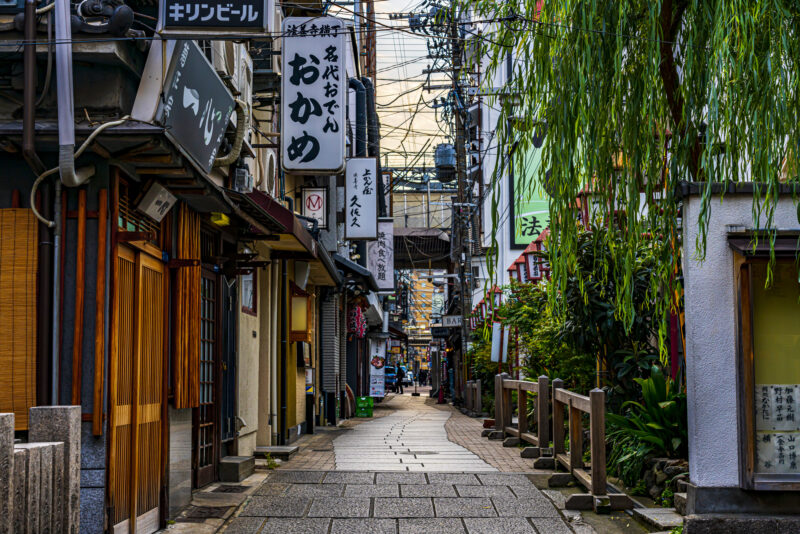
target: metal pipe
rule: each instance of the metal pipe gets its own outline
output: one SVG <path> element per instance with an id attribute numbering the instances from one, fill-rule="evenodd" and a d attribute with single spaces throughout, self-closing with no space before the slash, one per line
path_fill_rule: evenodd
<path id="1" fill-rule="evenodd" d="M 37 362 L 42 368 L 41 372 L 37 373 L 39 379 L 37 383 L 37 401 L 39 405 L 57 404 L 56 399 L 51 394 L 51 386 L 49 382 L 55 373 L 55 368 L 49 353 L 52 348 L 51 336 L 53 332 L 52 324 L 53 296 L 53 271 L 54 265 L 53 230 L 45 224 L 41 224 L 39 228 L 39 269 L 37 281 L 38 300 L 37 313 Z M 53 203 L 52 187 L 41 188 L 40 203 L 46 217 L 52 217 Z"/>
<path id="2" fill-rule="evenodd" d="M 271 315 L 270 328 L 270 392 L 271 400 L 270 404 L 271 422 L 271 431 L 274 437 L 270 444 L 277 444 L 278 420 L 277 422 L 278 388 L 277 376 L 278 362 L 278 313 L 277 313 L 279 294 L 279 274 L 276 263 L 271 261 L 270 266 L 270 281 L 271 285 L 270 304 Z"/>
<path id="3" fill-rule="evenodd" d="M 375 89 L 371 78 L 364 76 L 361 79 L 366 91 L 366 101 L 368 132 L 368 156 L 376 158 L 376 174 L 378 201 L 378 216 L 383 217 L 387 216 L 387 210 L 385 194 L 385 187 L 383 181 L 383 176 L 380 158 L 380 127 L 378 114 L 376 110 Z"/>
<path id="4" fill-rule="evenodd" d="M 281 259 L 281 270 L 280 313 L 281 317 L 280 324 L 280 341 L 281 345 L 280 350 L 280 399 L 279 444 L 284 446 L 287 442 L 287 380 L 288 374 L 287 370 L 288 348 L 287 322 L 288 318 L 287 294 L 288 290 L 288 263 L 286 259 Z"/>
<path id="5" fill-rule="evenodd" d="M 348 87 L 356 91 L 356 104 L 355 157 L 367 157 L 367 133 L 366 110 L 366 90 L 363 84 L 356 78 L 349 78 Z"/>
<path id="6" fill-rule="evenodd" d="M 88 167 L 75 171 L 75 142 L 74 119 L 73 82 L 72 51 L 72 40 L 70 0 L 54 0 L 55 7 L 56 45 L 57 100 L 59 141 L 59 171 L 62 183 L 68 187 L 75 187 L 81 185 L 93 175 L 94 167 Z"/>
<path id="7" fill-rule="evenodd" d="M 54 404 L 58 404 L 62 401 L 58 397 L 58 393 L 60 345 L 60 334 L 61 328 L 60 324 L 61 286 L 61 241 L 63 229 L 62 220 L 62 186 L 60 181 L 56 180 L 54 188 L 54 210 L 53 253 L 52 318 L 52 331 L 51 370 L 51 398 Z"/>
<path id="8" fill-rule="evenodd" d="M 24 35 L 25 43 L 23 55 L 24 73 L 23 118 L 23 157 L 37 175 L 43 173 L 45 169 L 44 165 L 35 151 L 35 120 L 37 72 L 35 53 L 36 29 L 36 0 L 26 0 L 24 15 Z"/>

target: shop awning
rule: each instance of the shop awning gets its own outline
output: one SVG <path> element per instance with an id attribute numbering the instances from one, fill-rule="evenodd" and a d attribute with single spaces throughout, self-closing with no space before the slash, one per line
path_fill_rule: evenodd
<path id="1" fill-rule="evenodd" d="M 271 232 L 260 236 L 269 240 L 269 245 L 277 258 L 285 254 L 286 259 L 310 260 L 311 280 L 317 285 L 337 285 L 342 280 L 330 256 L 324 248 L 320 246 L 302 222 L 287 208 L 265 193 L 255 190 L 245 193 L 229 190 L 225 193 L 237 204 L 240 210 Z"/>
<path id="2" fill-rule="evenodd" d="M 378 286 L 371 272 L 364 267 L 338 254 L 333 254 L 333 260 L 342 273 L 345 278 L 358 278 L 364 283 L 364 287 L 369 290 L 375 292 L 379 290 Z"/>

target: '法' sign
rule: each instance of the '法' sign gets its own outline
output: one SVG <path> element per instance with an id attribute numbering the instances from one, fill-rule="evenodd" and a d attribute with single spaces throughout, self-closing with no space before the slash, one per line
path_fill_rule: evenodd
<path id="1" fill-rule="evenodd" d="M 377 197 L 376 162 L 375 158 L 352 158 L 347 160 L 345 179 L 345 235 L 348 240 L 372 240 L 377 238 Z"/>
<path id="2" fill-rule="evenodd" d="M 332 17 L 290 17 L 283 20 L 282 64 L 284 69 L 282 77 L 281 114 L 283 125 L 281 135 L 282 165 L 285 171 L 315 173 L 338 173 L 344 168 L 346 116 L 347 77 L 345 67 L 345 27 L 342 20 Z"/>

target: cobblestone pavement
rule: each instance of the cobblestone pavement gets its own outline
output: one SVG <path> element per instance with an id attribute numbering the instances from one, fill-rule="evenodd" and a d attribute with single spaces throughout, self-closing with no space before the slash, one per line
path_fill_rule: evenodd
<path id="1" fill-rule="evenodd" d="M 438 533 L 501 534 L 573 534 L 555 505 L 522 474 L 498 473 L 458 473 L 323 471 L 273 471 L 227 524 L 225 532 L 231 534 L 245 533 L 396 534 Z"/>
<path id="2" fill-rule="evenodd" d="M 394 412 L 379 419 L 363 423 L 334 439 L 335 469 L 340 470 L 442 472 L 479 472 L 496 470 L 473 452 L 449 440 L 445 425 L 453 412 L 434 409 L 426 403 L 423 397 L 413 397 L 409 394 L 397 396 L 387 402 L 387 407 L 396 408 Z"/>

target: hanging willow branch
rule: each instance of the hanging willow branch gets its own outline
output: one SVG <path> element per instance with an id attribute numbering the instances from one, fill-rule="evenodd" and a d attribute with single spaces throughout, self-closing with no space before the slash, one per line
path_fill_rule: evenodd
<path id="1" fill-rule="evenodd" d="M 497 125 L 498 159 L 494 174 L 495 195 L 507 164 L 522 166 L 528 153 L 544 134 L 542 165 L 524 187 L 528 194 L 541 187 L 550 195 L 552 286 L 555 292 L 563 288 L 569 273 L 581 269 L 576 262 L 576 199 L 580 191 L 590 190 L 596 215 L 608 223 L 604 246 L 613 250 L 615 267 L 601 266 L 603 276 L 616 277 L 618 319 L 629 324 L 633 317 L 631 274 L 641 245 L 650 246 L 658 264 L 649 289 L 660 323 L 659 334 L 663 355 L 668 316 L 681 292 L 677 275 L 680 258 L 678 183 L 685 180 L 705 182 L 700 220 L 683 222 L 700 226 L 700 237 L 687 254 L 704 255 L 713 182 L 758 181 L 753 200 L 753 227 L 771 226 L 780 180 L 798 182 L 796 159 L 800 137 L 800 96 L 798 92 L 798 63 L 800 59 L 800 3 L 795 1 L 695 0 L 557 0 L 461 0 L 463 9 L 469 9 L 475 20 L 490 20 L 480 33 L 470 30 L 480 40 L 489 84 L 507 69 L 508 54 L 512 54 L 512 77 L 496 98 L 502 109 Z"/>

